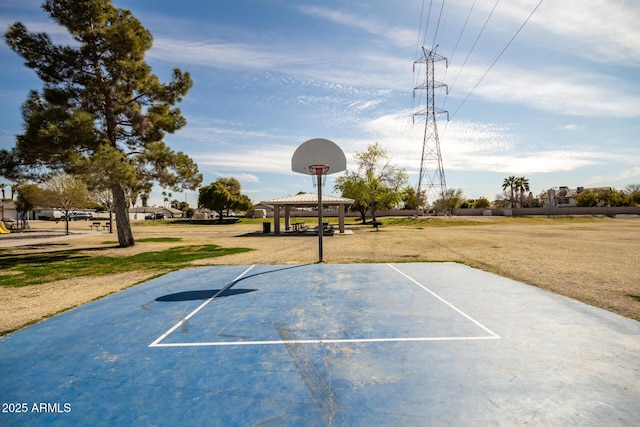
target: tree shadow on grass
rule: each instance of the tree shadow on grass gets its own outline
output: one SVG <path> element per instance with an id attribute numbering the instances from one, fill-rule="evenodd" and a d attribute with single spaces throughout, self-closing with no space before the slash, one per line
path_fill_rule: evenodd
<path id="1" fill-rule="evenodd" d="M 55 262 L 84 259 L 91 258 L 87 255 L 81 254 L 81 252 L 97 252 L 112 249 L 112 247 L 93 247 L 95 248 L 68 249 L 40 252 L 16 253 L 0 254 L 0 269 L 14 267 L 17 265 L 40 265 Z"/>
<path id="2" fill-rule="evenodd" d="M 200 220 L 194 219 L 178 219 L 164 221 L 170 224 L 185 225 L 231 225 L 240 222 L 240 219 L 236 217 L 224 217 L 222 220 L 218 219 L 204 219 Z"/>
<path id="3" fill-rule="evenodd" d="M 17 265 L 39 265 L 70 260 L 71 259 L 89 258 L 87 255 L 80 255 L 75 251 L 58 251 L 56 252 L 33 253 L 27 254 L 18 254 L 0 255 L 0 269 L 15 267 Z"/>

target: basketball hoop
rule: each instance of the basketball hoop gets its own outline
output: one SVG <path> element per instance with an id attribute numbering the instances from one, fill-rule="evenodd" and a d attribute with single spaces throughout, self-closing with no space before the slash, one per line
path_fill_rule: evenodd
<path id="1" fill-rule="evenodd" d="M 323 138 L 316 138 L 307 141 L 300 145 L 293 154 L 291 161 L 291 165 L 292 171 L 298 173 L 306 175 L 311 175 L 314 188 L 317 188 L 318 214 L 318 246 L 319 262 L 323 262 L 323 231 L 324 227 L 323 218 L 323 206 L 322 187 L 325 185 L 326 177 L 329 173 L 334 174 L 346 170 L 346 158 L 341 148 L 331 141 Z"/>
<path id="2" fill-rule="evenodd" d="M 326 164 L 313 164 L 308 167 L 309 171 L 312 176 L 312 180 L 314 188 L 315 188 L 320 180 L 320 178 L 315 178 L 322 176 L 322 186 L 324 186 L 326 181 L 326 177 L 328 173 L 330 167 Z"/>

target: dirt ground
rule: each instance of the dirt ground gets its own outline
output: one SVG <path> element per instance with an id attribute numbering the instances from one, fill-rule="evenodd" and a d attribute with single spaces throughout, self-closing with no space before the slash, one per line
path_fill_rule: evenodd
<path id="1" fill-rule="evenodd" d="M 551 291 L 640 321 L 640 217 L 584 218 L 576 220 L 544 218 L 509 218 L 487 217 L 436 219 L 425 223 L 384 225 L 377 232 L 369 225 L 347 224 L 347 234 L 325 237 L 323 241 L 324 262 L 340 263 L 451 261 L 458 262 Z M 318 262 L 318 238 L 311 236 L 283 236 L 263 235 L 261 224 L 199 225 L 150 224 L 146 221 L 133 224 L 134 235 L 138 239 L 152 237 L 180 237 L 182 241 L 160 243 L 140 242 L 128 249 L 113 248 L 100 251 L 100 255 L 125 255 L 188 244 L 214 244 L 225 247 L 242 247 L 255 249 L 249 252 L 197 261 L 194 265 L 300 264 Z M 149 279 L 158 273 L 133 272 L 99 277 L 83 277 L 33 286 L 0 288 L 0 331 L 10 331 Z M 4 248 L 0 253 L 36 253 L 48 251 L 104 247 L 106 242 L 118 243 L 115 234 L 99 231 L 88 232 L 89 225 L 84 222 L 72 223 L 72 231 L 87 233 L 70 239 L 46 238 L 47 244 Z M 62 229 L 62 224 L 34 221 L 31 228 Z M 451 226 L 442 226 L 443 221 Z"/>

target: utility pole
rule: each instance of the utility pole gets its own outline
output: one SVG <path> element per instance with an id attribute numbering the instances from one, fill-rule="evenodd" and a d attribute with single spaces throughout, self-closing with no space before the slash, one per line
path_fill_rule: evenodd
<path id="1" fill-rule="evenodd" d="M 447 113 L 447 121 L 449 116 L 447 111 L 435 107 L 435 90 L 444 87 L 448 91 L 446 84 L 435 81 L 435 63 L 443 60 L 448 68 L 448 59 L 436 53 L 437 45 L 432 51 L 422 47 L 422 57 L 413 63 L 413 72 L 416 73 L 416 64 L 418 64 L 417 70 L 419 74 L 424 63 L 424 78 L 421 84 L 413 88 L 413 96 L 415 101 L 416 93 L 420 94 L 416 110 L 413 116 L 414 124 L 416 116 L 424 116 L 424 133 L 419 178 L 416 192 L 419 197 L 422 193 L 424 184 L 427 198 L 431 195 L 434 199 L 440 197 L 444 203 L 445 208 L 448 212 L 446 196 L 447 190 L 436 121 L 436 114 Z M 424 103 L 420 102 L 424 95 Z"/>

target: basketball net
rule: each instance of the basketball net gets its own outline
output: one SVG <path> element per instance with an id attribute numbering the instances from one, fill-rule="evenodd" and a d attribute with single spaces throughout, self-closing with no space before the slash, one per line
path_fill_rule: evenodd
<path id="1" fill-rule="evenodd" d="M 314 164 L 309 166 L 309 170 L 312 176 L 312 182 L 315 189 L 318 184 L 319 179 L 317 177 L 322 175 L 322 186 L 325 187 L 326 177 L 329 170 L 329 165 L 325 164 Z"/>

